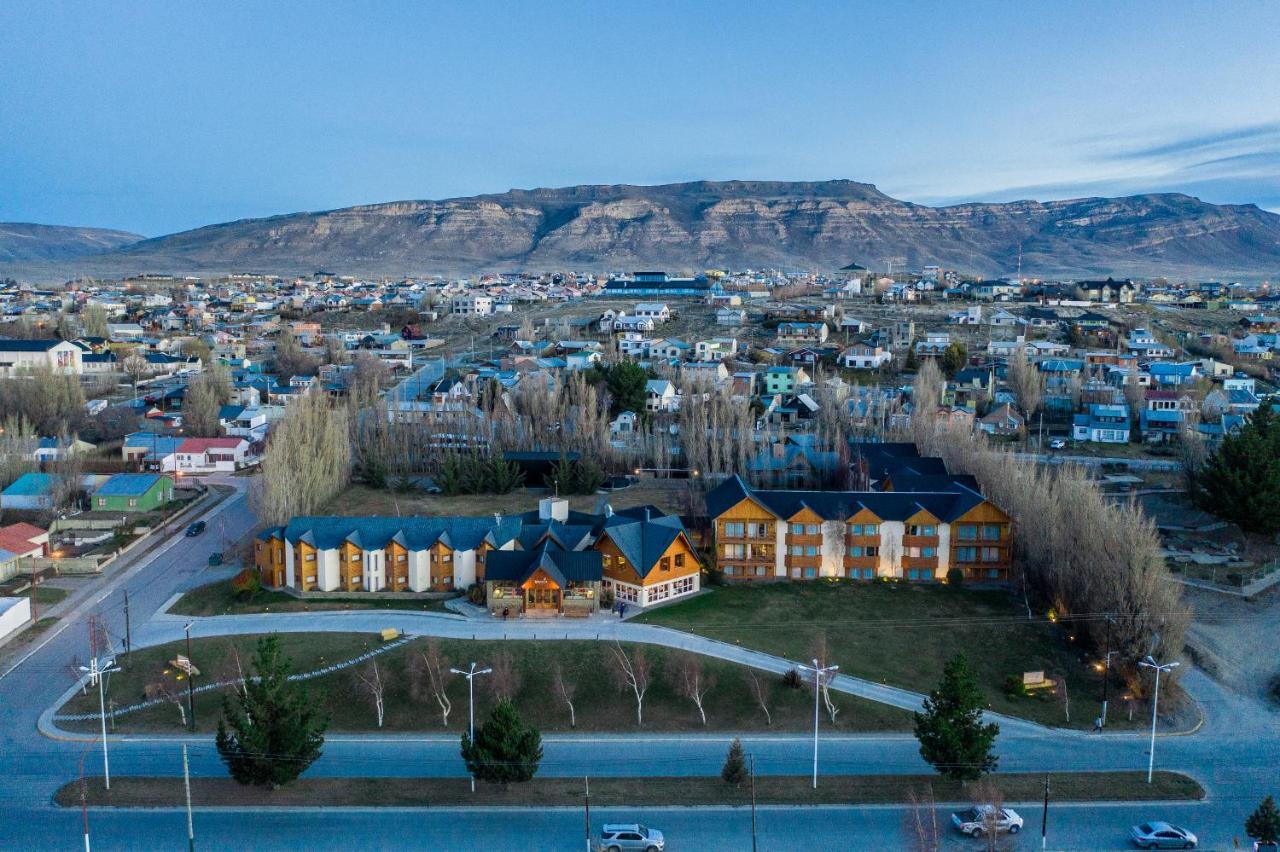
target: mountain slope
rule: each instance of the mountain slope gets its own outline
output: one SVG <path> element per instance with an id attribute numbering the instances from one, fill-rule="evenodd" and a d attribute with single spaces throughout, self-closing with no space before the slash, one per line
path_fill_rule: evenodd
<path id="1" fill-rule="evenodd" d="M 1023 273 L 1034 275 L 1270 276 L 1280 272 L 1280 217 L 1249 205 L 1222 206 L 1175 194 L 1039 202 L 975 203 L 935 208 L 895 200 L 868 184 L 845 181 L 806 183 L 733 181 L 644 186 L 606 185 L 527 190 L 436 201 L 407 201 L 231 222 L 138 242 L 87 262 L 121 271 L 256 270 L 304 272 L 319 268 L 352 273 L 391 274 L 509 269 L 632 269 L 648 267 L 688 272 L 714 266 L 837 269 L 854 262 L 882 270 L 888 258 L 902 258 L 911 266 L 934 264 L 989 276 L 1013 272 L 1021 250 Z"/>
<path id="2" fill-rule="evenodd" d="M 0 261 L 10 262 L 21 261 L 62 260 L 81 257 L 115 249 L 143 239 L 140 235 L 115 230 L 20 223 L 0 223 Z"/>

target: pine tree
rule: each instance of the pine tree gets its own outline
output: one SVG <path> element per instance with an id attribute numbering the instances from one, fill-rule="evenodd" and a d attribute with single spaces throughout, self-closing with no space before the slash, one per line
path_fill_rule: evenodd
<path id="1" fill-rule="evenodd" d="M 1247 835 L 1263 844 L 1276 844 L 1280 839 L 1280 812 L 1272 796 L 1268 795 L 1248 818 L 1245 823 L 1245 831 Z"/>
<path id="2" fill-rule="evenodd" d="M 995 769 L 999 759 L 991 751 L 1000 727 L 996 723 L 982 724 L 983 693 L 964 655 L 958 653 L 946 665 L 940 685 L 924 700 L 924 713 L 913 713 L 916 734 L 922 757 L 946 777 L 955 780 L 974 780 Z"/>
<path id="3" fill-rule="evenodd" d="M 259 639 L 253 663 L 255 675 L 247 680 L 243 689 L 235 691 L 235 701 L 224 695 L 223 718 L 219 720 L 216 747 L 231 776 L 239 783 L 278 787 L 295 779 L 320 756 L 328 721 L 317 714 L 306 689 L 289 682 L 292 663 L 280 653 L 278 636 L 272 635 Z"/>
<path id="4" fill-rule="evenodd" d="M 740 786 L 749 777 L 742 744 L 738 738 L 734 738 L 730 744 L 726 759 L 720 774 L 723 781 L 736 787 Z"/>
<path id="5" fill-rule="evenodd" d="M 476 738 L 473 743 L 465 732 L 462 736 L 461 753 L 469 771 L 475 778 L 491 783 L 506 784 L 531 780 L 537 771 L 542 755 L 541 739 L 538 731 L 524 723 L 510 699 L 502 699 L 493 709 L 488 718 L 476 733 Z"/>
<path id="6" fill-rule="evenodd" d="M 1237 433 L 1225 436 L 1218 448 L 1194 477 L 1193 492 L 1196 502 L 1201 508 L 1237 523 L 1246 531 L 1271 534 L 1280 529 L 1280 424 L 1269 400 L 1260 406 Z"/>

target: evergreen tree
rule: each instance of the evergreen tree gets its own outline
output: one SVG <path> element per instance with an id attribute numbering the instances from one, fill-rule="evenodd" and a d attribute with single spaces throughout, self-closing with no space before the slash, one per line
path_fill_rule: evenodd
<path id="1" fill-rule="evenodd" d="M 734 738 L 730 745 L 725 762 L 720 773 L 723 781 L 736 787 L 740 786 L 749 777 L 742 744 L 738 738 Z"/>
<path id="2" fill-rule="evenodd" d="M 1280 841 L 1280 812 L 1272 796 L 1268 795 L 1248 818 L 1245 823 L 1245 831 L 1248 836 L 1262 843 L 1274 844 Z"/>
<path id="3" fill-rule="evenodd" d="M 1239 524 L 1246 531 L 1270 534 L 1280 530 L 1280 426 L 1271 403 L 1263 402 L 1237 433 L 1225 436 L 1216 451 L 1209 456 L 1201 470 L 1194 476 L 1192 484 L 1194 498 L 1201 508 Z"/>
<path id="4" fill-rule="evenodd" d="M 443 494 L 450 496 L 455 496 L 462 493 L 462 461 L 456 454 L 450 453 L 445 458 L 442 466 L 438 484 Z"/>
<path id="5" fill-rule="evenodd" d="M 948 377 L 952 376 L 966 365 L 968 358 L 967 350 L 964 344 L 959 341 L 953 341 L 944 350 L 941 357 L 941 366 Z"/>
<path id="6" fill-rule="evenodd" d="M 982 724 L 983 695 L 964 654 L 957 654 L 946 665 L 940 685 L 924 700 L 924 712 L 912 714 L 922 757 L 946 777 L 955 780 L 974 780 L 995 769 L 999 758 L 992 753 L 993 743 L 1000 730 L 996 723 Z"/>
<path id="7" fill-rule="evenodd" d="M 610 395 L 610 410 L 613 415 L 626 410 L 641 414 L 645 411 L 646 387 L 649 376 L 645 369 L 631 361 L 621 361 L 607 368 L 593 370 L 586 378 L 589 382 L 598 383 L 602 378 Z"/>
<path id="8" fill-rule="evenodd" d="M 467 733 L 463 733 L 461 753 L 469 771 L 475 778 L 491 783 L 506 784 L 531 780 L 537 771 L 542 755 L 541 739 L 538 731 L 524 723 L 515 707 L 509 699 L 503 698 L 493 709 L 477 733 L 473 743 Z"/>
<path id="9" fill-rule="evenodd" d="M 253 662 L 254 674 L 236 694 L 234 703 L 225 695 L 223 701 L 223 718 L 219 720 L 216 747 L 231 776 L 239 783 L 278 787 L 295 779 L 320 756 L 328 721 L 317 714 L 306 689 L 290 682 L 291 661 L 281 655 L 278 638 L 275 634 L 259 639 Z"/>

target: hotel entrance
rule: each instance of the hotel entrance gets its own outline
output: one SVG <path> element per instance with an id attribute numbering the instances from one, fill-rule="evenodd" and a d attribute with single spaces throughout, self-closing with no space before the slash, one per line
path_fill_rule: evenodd
<path id="1" fill-rule="evenodd" d="M 523 586 L 525 601 L 525 613 L 530 614 L 546 614 L 553 615 L 559 613 L 561 591 L 559 585 L 541 570 L 534 574 Z"/>

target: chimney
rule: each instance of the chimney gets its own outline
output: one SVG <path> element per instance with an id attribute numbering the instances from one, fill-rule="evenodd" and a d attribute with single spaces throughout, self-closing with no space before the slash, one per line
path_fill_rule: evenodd
<path id="1" fill-rule="evenodd" d="M 568 501 L 562 498 L 554 497 L 546 497 L 539 500 L 539 520 L 544 522 L 553 520 L 563 522 L 567 520 L 568 514 Z"/>

